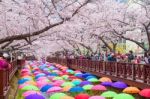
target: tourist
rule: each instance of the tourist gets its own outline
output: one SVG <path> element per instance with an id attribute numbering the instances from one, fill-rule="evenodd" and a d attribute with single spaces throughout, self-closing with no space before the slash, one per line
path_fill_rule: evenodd
<path id="1" fill-rule="evenodd" d="M 133 62 L 131 61 L 135 58 L 134 57 L 132 49 L 130 52 L 129 50 L 128 58 L 128 62 Z"/>

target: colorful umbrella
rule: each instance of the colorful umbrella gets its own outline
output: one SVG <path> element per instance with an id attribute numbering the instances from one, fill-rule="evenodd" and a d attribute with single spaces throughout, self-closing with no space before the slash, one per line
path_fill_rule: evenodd
<path id="1" fill-rule="evenodd" d="M 39 90 L 42 92 L 46 92 L 49 88 L 54 87 L 52 85 L 48 84 L 44 86 Z"/>
<path id="2" fill-rule="evenodd" d="M 51 95 L 49 99 L 62 99 L 60 98 L 67 95 L 63 93 L 62 93 L 55 93 Z"/>
<path id="3" fill-rule="evenodd" d="M 92 90 L 97 90 L 106 91 L 108 89 L 104 86 L 100 85 L 96 85 L 92 87 Z"/>
<path id="4" fill-rule="evenodd" d="M 74 87 L 76 85 L 71 82 L 65 82 L 60 86 L 65 87 L 66 86 L 70 86 Z"/>
<path id="5" fill-rule="evenodd" d="M 38 94 L 32 94 L 26 97 L 24 98 L 27 99 L 47 99 L 43 96 Z"/>
<path id="6" fill-rule="evenodd" d="M 110 78 L 106 77 L 103 77 L 98 80 L 101 82 L 112 82 Z"/>
<path id="7" fill-rule="evenodd" d="M 37 91 L 31 90 L 29 91 L 27 91 L 23 93 L 23 96 L 26 97 L 32 94 L 37 94 L 41 95 L 41 93 Z"/>
<path id="8" fill-rule="evenodd" d="M 107 91 L 105 92 L 104 92 L 100 95 L 107 98 L 112 98 L 117 95 L 117 93 L 112 91 Z"/>
<path id="9" fill-rule="evenodd" d="M 98 82 L 100 81 L 96 78 L 91 78 L 87 80 L 90 82 L 95 82 L 93 83 Z"/>
<path id="10" fill-rule="evenodd" d="M 73 97 L 69 96 L 63 96 L 59 99 L 75 99 Z"/>
<path id="11" fill-rule="evenodd" d="M 135 94 L 140 92 L 140 90 L 136 87 L 128 87 L 123 90 L 124 93 Z"/>
<path id="12" fill-rule="evenodd" d="M 63 88 L 64 93 L 65 92 L 69 91 L 72 87 L 73 86 L 66 86 L 64 87 Z"/>
<path id="13" fill-rule="evenodd" d="M 79 80 L 75 80 L 71 82 L 74 83 L 72 84 L 78 85 L 82 82 Z"/>
<path id="14" fill-rule="evenodd" d="M 85 90 L 91 90 L 93 86 L 94 85 L 84 85 L 83 88 Z"/>
<path id="15" fill-rule="evenodd" d="M 93 78 L 97 78 L 94 76 L 90 76 L 86 77 L 86 80 Z"/>
<path id="16" fill-rule="evenodd" d="M 101 85 L 106 86 L 111 86 L 112 84 L 112 82 L 102 82 Z"/>
<path id="17" fill-rule="evenodd" d="M 75 99 L 89 99 L 90 96 L 88 94 L 84 94 L 82 93 L 77 95 L 76 94 Z"/>
<path id="18" fill-rule="evenodd" d="M 104 97 L 100 96 L 93 96 L 88 99 L 106 99 Z"/>
<path id="19" fill-rule="evenodd" d="M 144 97 L 150 98 L 150 89 L 144 89 L 140 91 L 139 94 Z"/>
<path id="20" fill-rule="evenodd" d="M 22 92 L 32 90 L 39 91 L 39 88 L 35 86 L 31 85 L 27 86 L 25 86 L 20 90 L 24 91 Z"/>
<path id="21" fill-rule="evenodd" d="M 88 85 L 92 85 L 92 83 L 88 81 L 82 81 L 80 84 L 80 86 Z"/>
<path id="22" fill-rule="evenodd" d="M 131 95 L 123 93 L 122 93 L 120 94 L 119 94 L 113 97 L 115 98 L 112 99 L 136 99 Z"/>
<path id="23" fill-rule="evenodd" d="M 58 92 L 62 91 L 62 88 L 60 87 L 52 87 L 46 91 L 48 92 L 46 93 Z"/>
<path id="24" fill-rule="evenodd" d="M 118 81 L 114 83 L 113 82 L 112 87 L 114 87 L 119 89 L 123 89 L 127 87 L 127 84 L 123 82 L 119 81 Z"/>
<path id="25" fill-rule="evenodd" d="M 73 92 L 71 93 L 76 92 L 84 92 L 84 89 L 82 87 L 78 86 L 76 87 L 74 87 L 69 90 L 69 92 Z"/>
<path id="26" fill-rule="evenodd" d="M 19 80 L 18 83 L 18 84 L 22 84 L 28 81 L 29 81 L 31 80 L 27 78 L 23 78 Z"/>

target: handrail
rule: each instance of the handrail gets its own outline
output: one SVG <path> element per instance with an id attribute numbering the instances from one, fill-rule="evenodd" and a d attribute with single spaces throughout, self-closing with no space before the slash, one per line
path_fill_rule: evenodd
<path id="1" fill-rule="evenodd" d="M 98 75 L 108 76 L 114 78 L 116 81 L 116 79 L 120 80 L 120 79 L 128 82 L 132 82 L 131 85 L 134 85 L 134 83 L 139 84 L 139 87 L 144 88 L 148 86 L 149 88 L 150 86 L 150 65 L 148 64 L 139 64 L 129 63 L 113 62 L 96 61 L 85 59 L 73 59 L 51 58 L 50 57 L 46 59 L 49 62 L 53 62 L 61 64 L 64 64 L 71 68 L 75 69 L 79 69 L 86 72 L 90 72 L 94 74 L 100 76 Z M 140 85 L 141 84 L 143 85 Z"/>

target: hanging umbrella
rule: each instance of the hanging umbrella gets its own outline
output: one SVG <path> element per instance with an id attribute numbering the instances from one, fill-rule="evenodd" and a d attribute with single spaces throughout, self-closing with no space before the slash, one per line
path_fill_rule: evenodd
<path id="1" fill-rule="evenodd" d="M 36 86 L 37 85 L 36 82 L 32 81 L 28 81 L 24 83 L 27 84 Z"/>
<path id="2" fill-rule="evenodd" d="M 84 78 L 85 78 L 89 76 L 94 76 L 90 73 L 86 73 L 81 76 Z"/>
<path id="3" fill-rule="evenodd" d="M 58 92 L 62 91 L 62 88 L 60 87 L 52 87 L 46 91 L 48 92 L 46 93 Z"/>
<path id="4" fill-rule="evenodd" d="M 104 86 L 100 85 L 96 85 L 92 87 L 92 90 L 97 90 L 106 91 L 108 89 Z"/>
<path id="5" fill-rule="evenodd" d="M 35 86 L 31 85 L 27 85 L 29 86 L 24 86 L 19 93 L 20 94 L 21 94 L 26 91 L 32 90 L 37 91 L 39 91 L 39 88 Z"/>
<path id="6" fill-rule="evenodd" d="M 80 86 L 88 85 L 88 84 L 92 85 L 92 83 L 88 81 L 82 81 L 80 84 Z"/>
<path id="7" fill-rule="evenodd" d="M 105 97 L 99 96 L 92 96 L 88 99 L 105 99 Z"/>
<path id="8" fill-rule="evenodd" d="M 135 94 L 140 92 L 140 90 L 136 87 L 128 87 L 123 90 L 124 93 Z"/>
<path id="9" fill-rule="evenodd" d="M 91 78 L 87 80 L 90 82 L 94 82 L 92 83 L 98 82 L 100 81 L 96 78 Z"/>
<path id="10" fill-rule="evenodd" d="M 82 82 L 79 80 L 75 80 L 71 82 L 74 83 L 72 84 L 78 85 Z"/>
<path id="11" fill-rule="evenodd" d="M 37 91 L 31 90 L 32 91 L 27 91 L 22 94 L 22 96 L 26 97 L 32 94 L 37 94 L 41 95 L 41 93 Z"/>
<path id="12" fill-rule="evenodd" d="M 24 98 L 27 99 L 47 99 L 43 96 L 38 94 L 32 94 L 26 97 Z"/>
<path id="13" fill-rule="evenodd" d="M 144 89 L 140 91 L 139 94 L 144 97 L 150 98 L 150 89 Z"/>
<path id="14" fill-rule="evenodd" d="M 75 99 L 73 97 L 69 96 L 65 95 L 67 96 L 63 96 L 59 99 Z"/>
<path id="15" fill-rule="evenodd" d="M 83 88 L 85 90 L 91 90 L 93 86 L 94 85 L 84 85 Z"/>
<path id="16" fill-rule="evenodd" d="M 76 85 L 71 82 L 65 82 L 61 85 L 62 87 L 66 86 L 70 86 L 74 87 Z"/>
<path id="17" fill-rule="evenodd" d="M 76 94 L 75 99 L 89 99 L 90 96 L 88 94 L 84 94 L 82 93 L 77 95 Z"/>
<path id="18" fill-rule="evenodd" d="M 123 89 L 127 87 L 127 84 L 123 82 L 119 81 L 118 81 L 114 83 L 113 82 L 112 87 L 114 87 L 119 89 Z"/>
<path id="19" fill-rule="evenodd" d="M 35 80 L 39 81 L 44 80 L 48 80 L 48 78 L 46 77 L 39 77 L 39 78 Z"/>
<path id="20" fill-rule="evenodd" d="M 112 84 L 112 82 L 102 82 L 101 85 L 106 86 L 111 86 Z"/>
<path id="21" fill-rule="evenodd" d="M 94 76 L 90 76 L 86 77 L 86 80 L 93 78 L 97 78 Z"/>
<path id="22" fill-rule="evenodd" d="M 62 93 L 55 93 L 51 95 L 49 99 L 62 99 L 60 98 L 67 95 L 63 93 Z"/>
<path id="23" fill-rule="evenodd" d="M 34 77 L 36 78 L 34 79 L 37 79 L 41 77 L 45 77 L 45 75 L 38 75 Z"/>
<path id="24" fill-rule="evenodd" d="M 52 85 L 48 84 L 44 86 L 39 90 L 42 92 L 46 92 L 49 88 L 54 87 Z"/>
<path id="25" fill-rule="evenodd" d="M 21 89 L 26 86 L 30 86 L 30 84 L 28 84 L 24 83 L 24 84 L 19 85 L 19 89 Z"/>
<path id="26" fill-rule="evenodd" d="M 123 93 L 122 93 L 120 94 L 119 94 L 113 97 L 115 98 L 112 99 L 136 99 L 131 95 Z"/>
<path id="27" fill-rule="evenodd" d="M 104 92 L 100 95 L 106 98 L 112 98 L 117 95 L 117 93 L 112 91 L 108 91 Z"/>
<path id="28" fill-rule="evenodd" d="M 76 92 L 84 92 L 84 89 L 82 87 L 76 86 L 78 87 L 73 87 L 68 91 L 73 93 Z"/>
<path id="29" fill-rule="evenodd" d="M 53 80 L 63 80 L 63 78 L 61 77 L 54 77 Z"/>
<path id="30" fill-rule="evenodd" d="M 24 78 L 22 80 L 21 78 L 18 82 L 18 84 L 22 84 L 30 80 L 31 79 Z"/>
<path id="31" fill-rule="evenodd" d="M 112 82 L 110 78 L 106 77 L 103 77 L 98 80 L 101 82 Z"/>

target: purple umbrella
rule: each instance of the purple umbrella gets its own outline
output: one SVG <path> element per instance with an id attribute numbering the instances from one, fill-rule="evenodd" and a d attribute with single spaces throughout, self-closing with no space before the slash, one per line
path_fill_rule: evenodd
<path id="1" fill-rule="evenodd" d="M 119 81 L 118 81 L 114 83 L 113 82 L 112 87 L 114 87 L 119 89 L 123 89 L 127 87 L 127 84 L 123 82 Z"/>
<path id="2" fill-rule="evenodd" d="M 90 85 L 88 84 L 92 85 L 92 83 L 88 81 L 82 81 L 80 84 L 81 88 L 82 87 L 85 85 Z"/>
<path id="3" fill-rule="evenodd" d="M 41 95 L 36 94 L 32 94 L 24 98 L 27 99 L 47 99 Z"/>
<path id="4" fill-rule="evenodd" d="M 101 85 L 106 86 L 111 86 L 112 84 L 112 82 L 102 82 Z"/>

